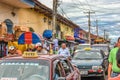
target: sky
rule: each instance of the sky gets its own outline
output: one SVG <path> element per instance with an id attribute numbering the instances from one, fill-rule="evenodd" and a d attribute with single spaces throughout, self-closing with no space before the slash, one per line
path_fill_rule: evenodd
<path id="1" fill-rule="evenodd" d="M 97 34 L 96 31 L 96 20 L 98 20 L 98 23 L 99 35 L 102 36 L 104 35 L 104 30 L 105 30 L 107 35 L 109 35 L 109 38 L 112 39 L 113 42 L 115 42 L 120 35 L 120 0 L 57 0 L 59 1 L 58 12 L 58 13 L 62 15 L 68 19 L 72 21 L 78 25 L 83 29 L 87 31 L 88 31 L 88 14 L 86 12 L 90 11 L 94 13 L 91 13 L 91 33 L 96 34 Z M 40 2 L 49 7 L 52 9 L 52 4 L 53 6 L 52 1 L 54 0 L 39 0 Z"/>

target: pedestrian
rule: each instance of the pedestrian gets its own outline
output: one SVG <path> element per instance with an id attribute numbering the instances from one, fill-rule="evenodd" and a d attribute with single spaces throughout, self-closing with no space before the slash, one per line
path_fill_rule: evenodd
<path id="1" fill-rule="evenodd" d="M 120 52 L 120 37 L 119 37 L 117 42 L 117 46 L 111 50 L 109 55 L 108 62 L 109 60 L 108 73 L 108 80 L 111 78 L 118 76 L 120 73 L 120 69 L 117 65 L 117 57 L 115 57 L 119 54 L 120 54 L 119 50 Z M 119 55 L 119 57 L 120 57 L 120 56 Z"/>
<path id="2" fill-rule="evenodd" d="M 15 47 L 14 46 L 10 46 L 9 49 L 7 57 L 8 56 L 21 56 L 22 54 L 22 52 Z"/>
<path id="3" fill-rule="evenodd" d="M 120 46 L 120 37 L 119 37 L 117 42 L 114 47 Z"/>
<path id="4" fill-rule="evenodd" d="M 118 52 L 119 52 L 117 55 L 116 59 L 117 61 L 117 65 L 120 69 L 120 50 L 120 48 Z M 120 80 L 120 73 L 119 75 L 113 78 L 109 78 L 108 80 Z"/>
<path id="5" fill-rule="evenodd" d="M 35 47 L 36 49 L 36 53 L 37 51 L 38 55 L 43 54 L 48 54 L 47 50 L 43 48 L 42 44 L 41 43 L 37 43 Z"/>
<path id="6" fill-rule="evenodd" d="M 70 57 L 70 53 L 68 48 L 67 47 L 65 43 L 62 43 L 61 47 L 58 51 L 58 54 L 68 58 Z"/>
<path id="7" fill-rule="evenodd" d="M 53 47 L 54 53 L 56 54 L 59 48 L 58 42 L 59 42 L 57 38 L 56 37 L 53 41 L 54 46 Z"/>

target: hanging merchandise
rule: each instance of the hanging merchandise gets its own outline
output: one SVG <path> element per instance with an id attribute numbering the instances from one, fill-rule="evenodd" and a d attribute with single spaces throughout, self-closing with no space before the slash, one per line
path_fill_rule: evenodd
<path id="1" fill-rule="evenodd" d="M 45 30 L 43 33 L 43 37 L 48 39 L 52 38 L 52 31 L 50 30 Z"/>
<path id="2" fill-rule="evenodd" d="M 74 38 L 79 38 L 79 32 L 80 28 L 75 28 L 74 31 Z"/>

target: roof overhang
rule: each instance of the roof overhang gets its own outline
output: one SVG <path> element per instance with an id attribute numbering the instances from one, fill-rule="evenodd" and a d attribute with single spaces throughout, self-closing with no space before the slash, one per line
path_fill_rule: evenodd
<path id="1" fill-rule="evenodd" d="M 34 4 L 33 0 L 0 0 L 0 3 L 3 3 L 17 8 L 29 8 L 34 7 L 35 3 Z"/>

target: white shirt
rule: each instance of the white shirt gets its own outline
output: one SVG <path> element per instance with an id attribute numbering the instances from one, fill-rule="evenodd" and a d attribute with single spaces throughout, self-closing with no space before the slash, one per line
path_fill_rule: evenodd
<path id="1" fill-rule="evenodd" d="M 68 48 L 62 49 L 64 48 L 60 48 L 58 52 L 58 54 L 64 56 L 65 57 L 69 57 L 70 55 L 70 53 Z"/>

